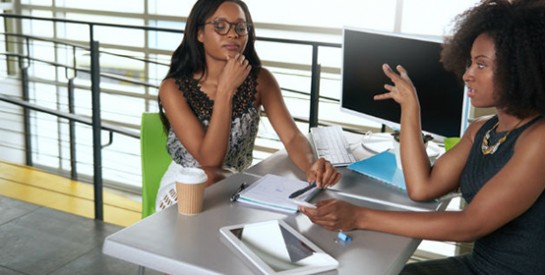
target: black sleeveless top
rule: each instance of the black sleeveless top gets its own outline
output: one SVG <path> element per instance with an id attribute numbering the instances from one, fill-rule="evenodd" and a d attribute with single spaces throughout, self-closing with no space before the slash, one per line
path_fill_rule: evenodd
<path id="1" fill-rule="evenodd" d="M 470 267 L 478 274 L 545 274 L 545 193 L 542 193 L 537 200 L 527 211 L 497 230 L 475 241 L 473 251 L 469 258 Z M 477 133 L 467 162 L 461 176 L 460 189 L 464 198 L 469 204 L 478 192 L 510 159 L 514 152 L 514 146 L 521 133 L 531 125 L 544 117 L 540 116 L 511 132 L 505 142 L 500 145 L 494 154 L 484 155 L 481 150 L 481 142 L 487 131 L 497 123 L 498 119 L 495 115 L 482 126 Z M 506 134 L 490 131 L 489 144 L 495 144 L 497 140 Z M 525 182 L 517 182 L 513 184 L 523 185 Z"/>

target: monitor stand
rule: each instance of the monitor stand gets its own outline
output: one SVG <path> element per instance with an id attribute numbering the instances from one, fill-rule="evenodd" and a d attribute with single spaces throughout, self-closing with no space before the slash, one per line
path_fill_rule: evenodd
<path id="1" fill-rule="evenodd" d="M 368 133 L 363 136 L 361 142 L 363 149 L 375 154 L 389 150 L 393 148 L 393 136 L 389 133 Z"/>

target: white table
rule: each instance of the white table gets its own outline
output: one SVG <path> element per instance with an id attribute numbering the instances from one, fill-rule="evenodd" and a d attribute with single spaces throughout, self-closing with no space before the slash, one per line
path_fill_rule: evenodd
<path id="1" fill-rule="evenodd" d="M 103 248 L 105 254 L 142 266 L 171 274 L 255 274 L 255 270 L 242 257 L 223 242 L 218 228 L 229 225 L 277 219 L 283 219 L 289 224 L 321 248 L 339 261 L 339 268 L 333 273 L 346 274 L 397 274 L 421 242 L 418 240 L 379 232 L 360 230 L 346 232 L 353 240 L 345 245 L 336 241 L 336 232 L 328 231 L 319 226 L 312 224 L 306 216 L 299 214 L 291 215 L 254 208 L 229 201 L 231 195 L 243 181 L 253 182 L 261 175 L 269 173 L 290 177 L 302 178 L 302 174 L 287 157 L 286 153 L 281 151 L 248 170 L 248 173 L 233 175 L 206 189 L 204 212 L 194 216 L 178 215 L 176 205 L 151 216 L 106 238 Z M 433 209 L 443 209 L 448 203 L 423 204 L 410 201 L 404 193 L 364 176 L 345 169 L 340 169 L 344 175 L 340 183 L 334 188 L 320 193 L 314 200 L 332 197 L 343 199 L 355 204 L 379 209 L 394 210 L 404 209 L 395 206 L 396 204 Z M 391 200 L 394 204 L 377 203 Z"/>

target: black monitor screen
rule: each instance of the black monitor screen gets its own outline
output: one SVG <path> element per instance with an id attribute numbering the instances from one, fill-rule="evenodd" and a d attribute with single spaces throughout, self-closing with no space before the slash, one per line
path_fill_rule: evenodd
<path id="1" fill-rule="evenodd" d="M 394 128 L 399 128 L 400 114 L 400 105 L 393 100 L 374 101 L 373 96 L 385 92 L 384 85 L 391 82 L 384 74 L 382 70 L 382 64 L 387 63 L 395 70 L 396 65 L 402 65 L 407 71 L 417 91 L 421 107 L 422 130 L 439 138 L 460 136 L 465 127 L 467 114 L 465 106 L 463 82 L 455 74 L 445 71 L 440 61 L 441 42 L 419 39 L 412 37 L 350 29 L 345 28 L 343 32 L 343 54 L 341 110 L 367 118 Z"/>

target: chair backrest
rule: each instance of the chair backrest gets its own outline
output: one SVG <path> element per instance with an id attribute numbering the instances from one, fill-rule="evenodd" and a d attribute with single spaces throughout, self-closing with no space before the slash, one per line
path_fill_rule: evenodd
<path id="1" fill-rule="evenodd" d="M 155 212 L 155 203 L 157 194 L 161 179 L 170 164 L 171 159 L 166 149 L 166 144 L 167 138 L 160 119 L 159 113 L 148 113 L 146 112 L 142 114 L 141 121 L 140 135 L 141 155 L 142 177 L 142 218 L 149 216 Z"/>

